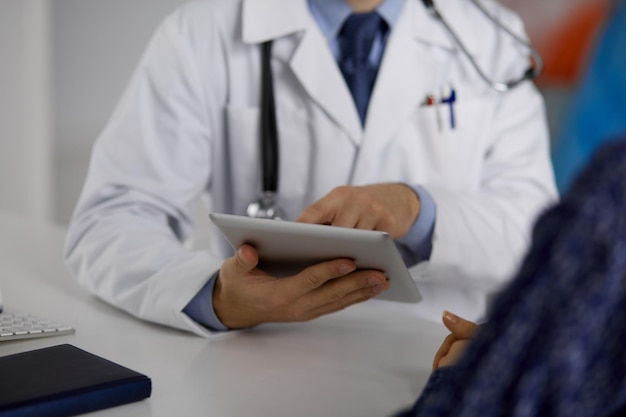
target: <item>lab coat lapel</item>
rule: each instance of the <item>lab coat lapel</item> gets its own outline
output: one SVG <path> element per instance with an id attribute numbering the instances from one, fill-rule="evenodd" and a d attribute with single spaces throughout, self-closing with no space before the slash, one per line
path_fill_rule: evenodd
<path id="1" fill-rule="evenodd" d="M 332 119 L 344 130 L 356 145 L 360 143 L 362 135 L 362 129 L 360 120 L 350 92 L 338 66 L 327 45 L 326 41 L 316 27 L 311 27 L 305 33 L 293 56 L 290 64 L 294 73 L 309 95 L 325 112 Z"/>
<path id="2" fill-rule="evenodd" d="M 302 35 L 292 54 L 275 47 L 274 54 L 289 58 L 289 66 L 309 97 L 322 108 L 328 117 L 341 127 L 355 145 L 360 143 L 363 133 L 359 117 L 350 92 L 346 84 L 327 43 L 309 12 L 306 0 L 244 0 L 243 36 L 244 42 L 257 43 L 297 33 Z"/>
<path id="3" fill-rule="evenodd" d="M 419 10 L 414 1 L 408 1 L 405 5 L 405 10 L 389 37 L 370 102 L 366 119 L 364 144 L 368 149 L 368 154 L 383 148 L 392 137 L 395 131 L 425 99 L 425 92 L 435 87 L 437 76 L 437 67 L 428 64 L 428 56 L 424 56 L 419 47 L 420 42 L 432 43 L 444 47 L 450 47 L 449 41 L 442 34 L 438 26 L 432 24 L 431 19 L 423 8 Z"/>
<path id="4" fill-rule="evenodd" d="M 405 9 L 389 38 L 370 102 L 366 119 L 365 134 L 360 156 L 355 169 L 354 182 L 373 180 L 368 175 L 376 175 L 371 167 L 380 151 L 392 138 L 395 132 L 426 99 L 426 95 L 433 92 L 439 87 L 439 68 L 435 58 L 425 54 L 423 45 L 430 45 L 453 52 L 458 48 L 440 23 L 433 18 L 420 1 L 408 0 L 405 4 Z M 461 27 L 463 35 L 472 36 L 465 28 Z M 452 10 L 448 15 L 459 15 Z M 469 43 L 472 47 L 475 43 L 472 38 Z M 445 7 L 446 12 L 454 6 Z"/>
<path id="5" fill-rule="evenodd" d="M 254 44 L 271 40 L 297 32 L 304 30 L 307 26 L 308 12 L 306 0 L 244 0 L 242 6 L 242 38 L 245 43 Z"/>
<path id="6" fill-rule="evenodd" d="M 417 47 L 419 41 L 451 50 L 457 49 L 439 22 L 430 15 L 420 1 L 406 0 L 403 13 L 389 40 L 370 102 L 364 133 L 353 99 L 327 43 L 309 12 L 306 0 L 244 0 L 243 38 L 246 43 L 257 43 L 301 32 L 301 38 L 291 56 L 289 66 L 309 97 L 317 103 L 331 119 L 341 127 L 355 145 L 361 145 L 364 139 L 381 147 L 391 138 L 396 128 L 425 97 L 424 93 L 435 86 L 436 69 L 424 61 L 429 58 L 418 54 Z M 475 31 L 463 24 L 463 13 L 467 12 L 456 2 L 441 1 L 441 12 L 450 20 L 473 51 L 477 45 Z"/>

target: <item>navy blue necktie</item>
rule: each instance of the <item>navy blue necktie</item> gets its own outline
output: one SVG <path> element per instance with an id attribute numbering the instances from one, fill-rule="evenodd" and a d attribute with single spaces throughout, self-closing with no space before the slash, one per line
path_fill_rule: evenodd
<path id="1" fill-rule="evenodd" d="M 345 79 L 351 92 L 362 123 L 364 123 L 370 96 L 378 69 L 378 65 L 373 65 L 368 62 L 374 40 L 376 36 L 384 37 L 388 28 L 386 23 L 376 12 L 351 14 L 343 24 L 338 37 L 341 54 L 339 65 Z"/>

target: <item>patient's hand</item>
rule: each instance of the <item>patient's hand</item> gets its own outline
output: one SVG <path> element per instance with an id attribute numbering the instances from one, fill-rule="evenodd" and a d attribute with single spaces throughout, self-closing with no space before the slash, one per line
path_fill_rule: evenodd
<path id="1" fill-rule="evenodd" d="M 441 367 L 455 365 L 464 352 L 467 346 L 473 337 L 478 328 L 477 324 L 463 319 L 445 310 L 442 317 L 444 325 L 452 332 L 446 338 L 440 347 L 435 356 L 433 363 L 433 370 Z"/>

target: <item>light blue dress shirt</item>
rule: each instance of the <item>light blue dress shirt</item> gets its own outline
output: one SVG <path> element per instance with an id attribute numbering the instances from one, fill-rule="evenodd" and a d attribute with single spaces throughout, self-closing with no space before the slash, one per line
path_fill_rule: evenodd
<path id="1" fill-rule="evenodd" d="M 425 189 L 417 185 L 410 185 L 420 198 L 421 204 L 421 211 L 416 221 L 406 236 L 395 242 L 407 265 L 413 265 L 421 261 L 429 259 L 432 247 L 432 237 L 436 216 L 436 207 L 432 198 Z M 308 0 L 309 9 L 324 36 L 328 41 L 331 52 L 338 62 L 341 58 L 341 53 L 337 36 L 344 22 L 353 11 L 344 0 Z M 212 296 L 217 274 L 217 272 L 189 303 L 183 311 L 192 319 L 213 330 L 223 331 L 228 329 L 217 317 L 214 311 L 212 303 Z M 396 24 L 406 0 L 385 0 L 376 10 L 381 17 L 385 20 L 390 29 L 384 36 L 378 36 L 374 41 L 369 58 L 370 62 L 376 66 L 381 62 L 388 35 Z"/>

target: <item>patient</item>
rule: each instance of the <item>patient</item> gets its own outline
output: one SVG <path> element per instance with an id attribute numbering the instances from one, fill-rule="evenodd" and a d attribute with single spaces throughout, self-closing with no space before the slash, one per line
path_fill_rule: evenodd
<path id="1" fill-rule="evenodd" d="M 515 280 L 496 298 L 489 315 L 489 321 L 480 327 L 444 312 L 444 324 L 454 332 L 444 342 L 435 358 L 434 371 L 426 387 L 412 409 L 401 413 L 398 417 L 468 416 L 485 417 L 505 416 L 518 417 L 604 417 L 626 415 L 626 139 L 603 146 L 575 181 L 559 204 L 545 213 L 536 224 L 531 248 Z M 457 362 L 466 342 L 467 349 Z"/>

